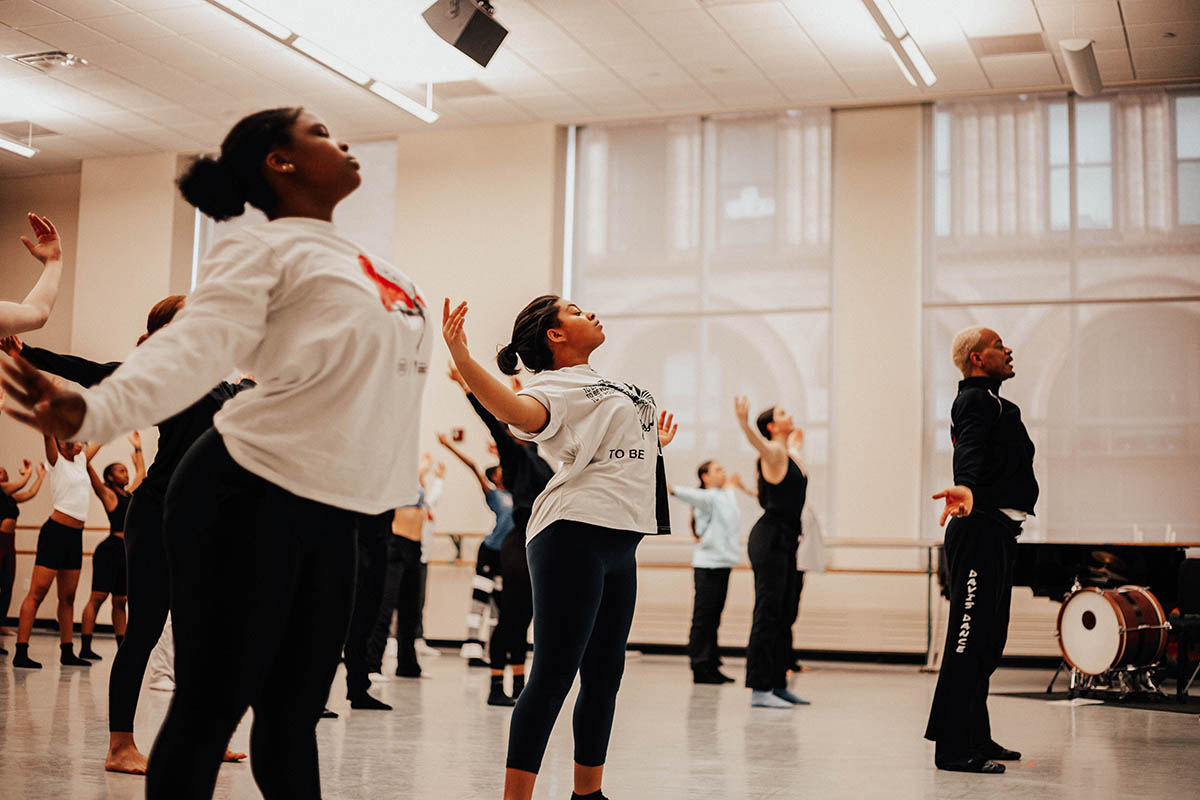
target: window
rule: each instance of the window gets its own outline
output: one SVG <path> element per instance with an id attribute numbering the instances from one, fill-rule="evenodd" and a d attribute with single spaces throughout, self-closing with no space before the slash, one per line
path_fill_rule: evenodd
<path id="1" fill-rule="evenodd" d="M 929 221 L 924 315 L 927 387 L 925 419 L 925 484 L 931 491 L 944 486 L 952 473 L 948 420 L 959 377 L 949 359 L 948 347 L 955 332 L 976 323 L 995 328 L 1014 351 L 1016 376 L 1003 390 L 1019 404 L 1038 451 L 1035 467 L 1042 490 L 1036 517 L 1025 528 L 1035 537 L 1064 541 L 1164 540 L 1172 531 L 1179 539 L 1200 537 L 1200 494 L 1190 486 L 1200 465 L 1200 232 L 1188 214 L 1200 214 L 1200 98 L 1195 93 L 1123 92 L 1093 100 L 1030 96 L 938 104 L 932 117 L 930 171 L 934 187 Z M 937 525 L 932 509 L 925 509 L 927 531 Z"/>
<path id="2" fill-rule="evenodd" d="M 671 482 L 691 486 L 698 464 L 713 457 L 752 484 L 755 459 L 733 417 L 733 396 L 749 394 L 754 414 L 774 403 L 789 409 L 805 433 L 804 464 L 810 475 L 809 498 L 819 513 L 827 508 L 830 410 L 830 113 L 820 111 L 583 127 L 577 133 L 574 238 L 570 280 L 576 302 L 607 320 L 608 343 L 597 353 L 596 368 L 650 388 L 661 407 L 674 412 L 681 425 L 678 437 L 666 454 Z M 674 508 L 676 532 L 687 531 L 686 508 Z M 743 508 L 748 517 L 755 512 L 751 502 Z"/>

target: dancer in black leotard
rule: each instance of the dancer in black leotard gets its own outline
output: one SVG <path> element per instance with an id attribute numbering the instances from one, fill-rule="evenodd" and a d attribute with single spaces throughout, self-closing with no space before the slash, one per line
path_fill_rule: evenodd
<path id="1" fill-rule="evenodd" d="M 741 396 L 735 400 L 736 416 L 746 438 L 758 452 L 758 498 L 764 512 L 751 531 L 748 542 L 748 551 L 755 578 L 755 600 L 751 632 L 747 652 L 747 687 L 752 690 L 751 705 L 757 707 L 786 708 L 809 703 L 787 690 L 787 672 L 792 663 L 789 620 L 794 618 L 797 549 L 801 532 L 801 515 L 806 498 L 807 478 L 788 452 L 787 440 L 794 427 L 791 416 L 781 408 L 772 407 L 760 414 L 753 428 L 748 421 L 749 400 Z"/>
<path id="2" fill-rule="evenodd" d="M 102 478 L 97 475 L 91 463 L 100 446 L 92 444 L 87 447 L 88 472 L 93 490 L 102 503 L 110 524 L 110 535 L 97 546 L 93 555 L 92 590 L 82 615 L 80 658 L 100 660 L 101 656 L 93 651 L 91 643 L 96 617 L 104 601 L 112 594 L 112 623 L 118 647 L 123 643 L 126 627 L 127 570 L 124 534 L 127 511 L 132 495 L 146 476 L 146 472 L 139 433 L 135 432 L 129 436 L 134 449 L 131 457 L 137 474 L 130 484 L 128 468 L 119 462 L 106 465 Z"/>
<path id="3" fill-rule="evenodd" d="M 32 486 L 25 488 L 33 471 L 32 463 L 26 458 L 19 471 L 17 480 L 10 481 L 7 470 L 0 466 L 0 635 L 10 635 L 10 631 L 4 625 L 7 619 L 15 577 L 16 558 L 15 541 L 16 522 L 19 515 L 19 504 L 27 501 L 36 496 L 42 485 L 46 472 L 45 466 L 40 464 L 37 468 L 37 476 Z M 0 656 L 8 652 L 4 647 L 0 646 Z"/>
<path id="4" fill-rule="evenodd" d="M 124 544 L 126 549 L 127 587 L 130 610 L 126 636 L 114 660 L 109 678 L 109 716 L 110 742 L 104 768 L 109 771 L 145 774 L 148 760 L 136 747 L 133 723 L 147 663 L 163 631 L 169 610 L 170 586 L 163 523 L 163 502 L 169 482 L 186 450 L 212 425 L 213 416 L 225 402 L 243 390 L 255 386 L 250 379 L 234 384 L 222 382 L 195 404 L 157 425 L 159 433 L 156 458 L 131 499 L 126 513 Z M 99 363 L 22 344 L 16 337 L 8 337 L 0 346 L 11 355 L 18 355 L 41 370 L 58 375 L 86 387 L 94 386 L 119 368 L 120 362 Z M 153 306 L 147 317 L 146 331 L 138 341 L 139 345 L 174 319 L 187 300 L 181 295 L 170 295 Z M 226 761 L 244 760 L 245 753 L 226 752 Z"/>
<path id="5" fill-rule="evenodd" d="M 493 438 L 506 484 L 513 497 L 513 529 L 501 545 L 501 571 L 504 576 L 504 590 L 501 596 L 501 623 L 492 634 L 498 638 L 507 654 L 513 678 L 512 698 L 516 700 L 524 689 L 529 627 L 533 619 L 532 588 L 526 551 L 526 530 L 534 502 L 554 474 L 553 468 L 540 456 L 537 443 L 520 441 L 477 399 L 456 367 L 451 363 L 449 375 L 465 392 L 468 401 Z M 513 376 L 510 387 L 517 393 L 523 388 L 520 380 Z"/>

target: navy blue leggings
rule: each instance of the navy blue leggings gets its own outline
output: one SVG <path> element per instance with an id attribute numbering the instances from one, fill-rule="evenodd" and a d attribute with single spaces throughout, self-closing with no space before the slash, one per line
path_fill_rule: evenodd
<path id="1" fill-rule="evenodd" d="M 577 673 L 581 681 L 573 717 L 575 762 L 585 766 L 599 766 L 604 764 L 636 601 L 636 569 L 635 550 L 643 535 L 571 521 L 561 521 L 552 524 L 528 542 L 528 561 L 532 580 L 535 647 L 530 679 L 519 698 L 511 720 L 507 767 L 538 773 L 549 736 Z"/>

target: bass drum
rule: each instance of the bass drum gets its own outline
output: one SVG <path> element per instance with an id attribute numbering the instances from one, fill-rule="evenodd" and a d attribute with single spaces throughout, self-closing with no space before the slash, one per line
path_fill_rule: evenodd
<path id="1" fill-rule="evenodd" d="M 1163 609 L 1152 593 L 1144 587 L 1124 586 L 1114 590 L 1086 587 L 1075 590 L 1061 605 L 1057 623 L 1057 633 L 1064 660 L 1078 672 L 1093 676 L 1128 667 L 1143 667 L 1155 664 L 1161 657 L 1167 642 L 1167 624 Z"/>

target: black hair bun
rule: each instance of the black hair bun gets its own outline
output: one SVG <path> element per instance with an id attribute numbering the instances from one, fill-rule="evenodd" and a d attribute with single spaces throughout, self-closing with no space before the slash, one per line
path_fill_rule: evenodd
<path id="1" fill-rule="evenodd" d="M 221 160 L 205 156 L 196 158 L 178 181 L 179 188 L 184 198 L 203 213 L 218 222 L 238 216 L 244 212 L 247 199 L 244 188 L 240 187 L 232 169 Z"/>
<path id="2" fill-rule="evenodd" d="M 501 372 L 506 375 L 517 375 L 520 370 L 518 362 L 518 356 L 513 346 L 510 344 L 501 348 L 496 357 L 497 364 Z"/>

